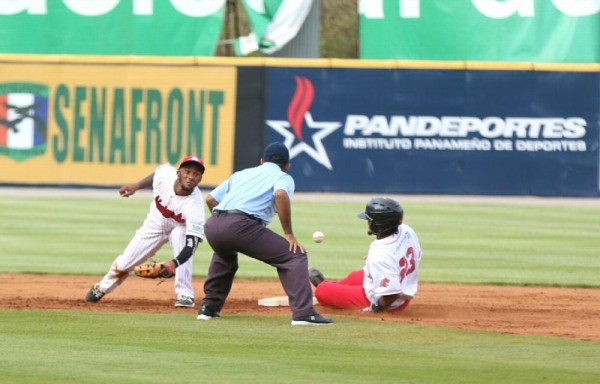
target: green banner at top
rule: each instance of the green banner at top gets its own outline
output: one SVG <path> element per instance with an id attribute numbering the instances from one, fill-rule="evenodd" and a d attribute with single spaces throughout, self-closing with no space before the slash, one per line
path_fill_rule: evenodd
<path id="1" fill-rule="evenodd" d="M 0 53 L 39 54 L 141 55 L 178 56 L 214 56 L 219 36 L 222 28 L 224 8 L 226 0 L 0 0 Z"/>
<path id="2" fill-rule="evenodd" d="M 600 63 L 600 0 L 359 0 L 360 24 L 360 58 L 370 59 L 445 60 L 568 63 Z"/>

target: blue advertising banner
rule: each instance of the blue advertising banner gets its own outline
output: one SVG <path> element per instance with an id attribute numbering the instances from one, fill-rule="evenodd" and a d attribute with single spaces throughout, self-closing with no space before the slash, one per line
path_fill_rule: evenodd
<path id="1" fill-rule="evenodd" d="M 599 196 L 600 74 L 596 72 L 569 72 L 547 71 L 316 68 L 276 68 L 268 68 L 267 114 L 266 119 L 267 141 L 283 141 L 290 149 L 293 175 L 299 191 L 355 192 L 360 193 L 456 194 L 566 196 Z"/>

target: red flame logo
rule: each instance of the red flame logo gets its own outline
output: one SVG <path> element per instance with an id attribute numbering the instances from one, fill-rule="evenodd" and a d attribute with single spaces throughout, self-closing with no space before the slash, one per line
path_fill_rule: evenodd
<path id="1" fill-rule="evenodd" d="M 302 132 L 302 128 L 305 114 L 309 109 L 314 99 L 314 88 L 310 80 L 304 77 L 295 76 L 296 84 L 296 90 L 288 108 L 287 114 L 288 120 L 292 126 L 296 137 L 302 141 L 304 141 Z"/>

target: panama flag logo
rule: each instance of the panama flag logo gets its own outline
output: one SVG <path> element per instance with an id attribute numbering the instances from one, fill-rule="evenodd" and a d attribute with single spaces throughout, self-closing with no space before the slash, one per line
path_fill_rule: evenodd
<path id="1" fill-rule="evenodd" d="M 333 121 L 315 121 L 310 111 L 310 107 L 313 102 L 315 93 L 313 85 L 308 78 L 295 76 L 296 89 L 292 99 L 288 107 L 287 116 L 288 120 L 266 120 L 267 125 L 283 136 L 285 145 L 289 148 L 290 154 L 290 159 L 292 159 L 301 153 L 305 153 L 317 162 L 329 170 L 334 170 L 322 140 L 339 128 L 343 124 Z"/>
<path id="2" fill-rule="evenodd" d="M 29 83 L 0 83 L 0 154 L 21 161 L 32 157 L 41 155 L 45 153 L 47 145 L 48 88 L 44 85 Z"/>

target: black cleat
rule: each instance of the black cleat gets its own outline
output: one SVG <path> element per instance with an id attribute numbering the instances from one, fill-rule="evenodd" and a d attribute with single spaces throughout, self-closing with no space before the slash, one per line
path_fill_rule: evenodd
<path id="1" fill-rule="evenodd" d="M 291 325 L 332 325 L 334 320 L 323 317 L 319 314 L 297 317 L 292 320 Z"/>
<path id="2" fill-rule="evenodd" d="M 179 295 L 175 303 L 175 307 L 193 308 L 195 304 L 194 298 L 187 296 L 183 295 Z"/>
<path id="3" fill-rule="evenodd" d="M 202 305 L 198 314 L 197 319 L 200 320 L 206 320 L 204 321 L 220 318 L 220 313 L 215 311 L 214 311 L 207 306 L 206 305 Z"/>
<path id="4" fill-rule="evenodd" d="M 99 288 L 99 284 L 94 284 L 90 289 L 86 295 L 84 301 L 87 302 L 95 302 L 93 303 L 100 301 L 102 298 L 106 293 L 100 290 Z"/>

